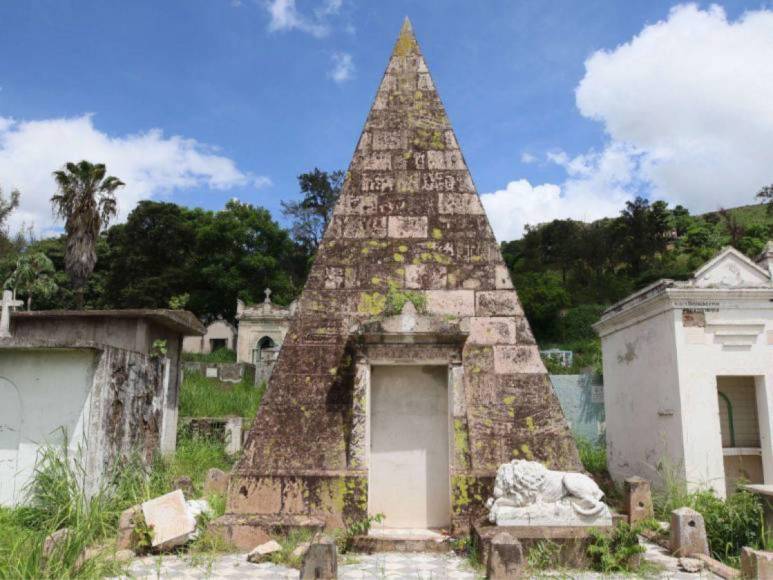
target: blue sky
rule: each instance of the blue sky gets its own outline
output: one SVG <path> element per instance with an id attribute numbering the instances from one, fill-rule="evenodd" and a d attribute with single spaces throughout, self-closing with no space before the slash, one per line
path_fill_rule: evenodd
<path id="1" fill-rule="evenodd" d="M 638 194 L 664 198 L 698 211 L 751 202 L 756 191 L 773 177 L 773 16 L 765 4 L 746 2 L 686 5 L 663 2 L 578 1 L 358 0 L 2 0 L 0 12 L 0 187 L 21 189 L 23 204 L 13 224 L 32 223 L 43 233 L 57 227 L 46 205 L 52 191 L 50 172 L 63 162 L 88 155 L 128 182 L 120 194 L 123 215 L 143 197 L 217 209 L 231 196 L 269 208 L 280 221 L 279 202 L 297 195 L 296 175 L 316 166 L 330 170 L 347 166 L 404 16 L 409 15 L 475 180 L 501 240 L 518 236 L 524 224 L 556 217 L 594 218 L 615 213 L 626 199 Z"/>

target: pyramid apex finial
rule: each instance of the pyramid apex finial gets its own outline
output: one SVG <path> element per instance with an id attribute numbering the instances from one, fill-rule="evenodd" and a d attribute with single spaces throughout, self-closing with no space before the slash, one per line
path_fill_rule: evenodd
<path id="1" fill-rule="evenodd" d="M 394 56 L 406 56 L 410 54 L 416 54 L 420 51 L 418 49 L 418 44 L 414 35 L 413 28 L 409 18 L 406 15 L 394 51 Z"/>

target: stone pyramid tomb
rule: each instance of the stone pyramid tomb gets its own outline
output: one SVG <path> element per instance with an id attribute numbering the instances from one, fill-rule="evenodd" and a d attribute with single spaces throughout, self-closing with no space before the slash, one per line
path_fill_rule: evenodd
<path id="1" fill-rule="evenodd" d="M 231 540 L 247 545 L 258 540 L 248 529 L 319 525 L 334 527 L 378 513 L 385 514 L 384 526 L 400 528 L 461 528 L 482 511 L 498 465 L 514 458 L 536 459 L 554 469 L 579 470 L 577 451 L 464 159 L 410 25 L 405 21 L 358 143 L 332 221 L 326 231 L 243 454 L 231 477 L 227 510 Z"/>

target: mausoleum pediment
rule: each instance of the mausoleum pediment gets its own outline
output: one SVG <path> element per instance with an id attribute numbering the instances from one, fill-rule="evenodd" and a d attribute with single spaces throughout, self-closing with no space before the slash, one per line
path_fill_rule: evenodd
<path id="1" fill-rule="evenodd" d="M 699 288 L 755 288 L 771 286 L 771 279 L 767 272 L 761 268 L 740 252 L 732 248 L 727 248 L 696 272 L 691 282 L 692 286 Z"/>

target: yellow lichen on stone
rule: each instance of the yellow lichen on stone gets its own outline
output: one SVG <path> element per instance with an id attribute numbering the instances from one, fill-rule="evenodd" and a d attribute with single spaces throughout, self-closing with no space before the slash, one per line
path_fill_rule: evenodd
<path id="1" fill-rule="evenodd" d="M 386 303 L 386 297 L 382 294 L 378 292 L 368 293 L 366 292 L 361 294 L 358 306 L 358 312 L 374 316 L 378 316 L 383 313 Z"/>
<path id="2" fill-rule="evenodd" d="M 532 460 L 534 457 L 528 445 L 529 444 L 523 443 L 520 447 L 521 452 L 523 453 L 527 460 Z"/>
<path id="3" fill-rule="evenodd" d="M 377 285 L 381 284 L 382 281 L 380 277 L 376 276 L 374 276 L 373 278 L 372 276 L 371 282 L 373 285 Z"/>
<path id="4" fill-rule="evenodd" d="M 399 262 L 403 262 L 405 261 L 405 257 L 401 254 L 399 253 L 395 253 L 393 256 L 394 261 Z"/>
<path id="5" fill-rule="evenodd" d="M 413 35 L 407 29 L 403 29 L 397 42 L 394 51 L 394 56 L 402 57 L 417 53 L 417 44 Z"/>
<path id="6" fill-rule="evenodd" d="M 408 251 L 408 246 L 404 245 L 400 245 L 398 248 L 398 251 L 402 253 L 404 253 Z"/>
<path id="7" fill-rule="evenodd" d="M 535 425 L 534 420 L 532 416 L 528 416 L 526 419 L 526 423 L 527 429 L 532 433 L 535 429 Z"/>
<path id="8" fill-rule="evenodd" d="M 432 229 L 432 236 L 435 240 L 439 240 L 443 238 L 442 229 L 436 227 Z"/>

